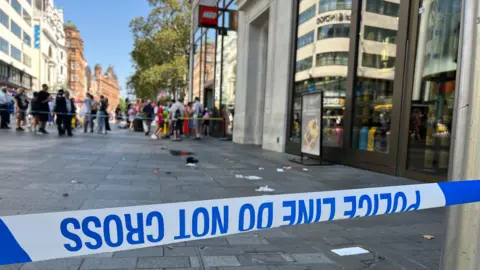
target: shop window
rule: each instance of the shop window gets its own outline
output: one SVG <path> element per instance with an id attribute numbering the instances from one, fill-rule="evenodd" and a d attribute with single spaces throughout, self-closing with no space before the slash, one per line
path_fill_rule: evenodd
<path id="1" fill-rule="evenodd" d="M 409 135 L 407 157 L 407 170 L 430 174 L 446 178 L 448 172 L 449 156 L 452 126 L 457 68 L 457 60 L 459 44 L 459 36 L 461 20 L 461 1 L 447 1 L 441 4 L 423 1 L 422 8 L 424 12 L 420 14 L 417 32 L 418 40 L 416 55 L 411 101 L 409 125 Z"/>
<path id="2" fill-rule="evenodd" d="M 383 0 L 367 0 L 366 11 L 368 12 L 375 13 L 388 16 L 397 17 L 399 16 L 399 12 L 400 6 L 399 4 Z"/>
<path id="3" fill-rule="evenodd" d="M 21 39 L 22 35 L 22 31 L 20 27 L 12 20 L 11 23 L 11 32 L 15 34 L 17 37 Z"/>
<path id="4" fill-rule="evenodd" d="M 363 41 L 365 34 L 360 36 L 358 51 L 358 64 L 355 79 L 353 118 L 352 141 L 351 147 L 357 150 L 381 153 L 388 153 L 390 148 L 391 117 L 393 107 L 392 103 L 395 72 L 395 59 L 396 47 L 394 51 L 393 55 L 387 55 L 387 50 L 379 51 L 377 55 L 365 51 L 370 49 Z M 368 11 L 375 10 L 383 10 L 389 2 L 383 1 L 373 1 L 369 0 L 363 3 L 363 9 Z M 369 24 L 381 26 L 385 23 L 380 16 L 374 20 L 369 20 Z M 394 25 L 389 26 L 392 28 L 398 28 L 398 20 Z M 365 27 L 363 19 L 359 27 Z"/>
<path id="5" fill-rule="evenodd" d="M 22 15 L 22 9 L 21 4 L 17 1 L 19 0 L 11 0 L 11 5 L 18 14 Z"/>
<path id="6" fill-rule="evenodd" d="M 21 59 L 22 55 L 21 51 L 17 48 L 14 46 L 12 44 L 10 49 L 11 51 L 11 56 L 15 59 L 21 62 L 22 58 Z"/>
<path id="7" fill-rule="evenodd" d="M 362 66 L 365 67 L 380 69 L 390 69 L 394 68 L 395 64 L 395 57 L 391 57 L 383 55 L 371 54 L 367 53 L 363 53 L 362 62 Z"/>
<path id="8" fill-rule="evenodd" d="M 352 0 L 320 0 L 319 5 L 319 13 L 320 13 L 337 10 L 347 10 L 351 9 L 352 5 Z"/>
<path id="9" fill-rule="evenodd" d="M 30 47 L 31 47 L 31 37 L 25 32 L 23 32 L 23 39 L 24 43 Z"/>
<path id="10" fill-rule="evenodd" d="M 330 25 L 326 25 L 318 28 L 318 40 L 320 40 L 330 38 L 348 38 L 350 34 L 350 24 L 332 24 Z"/>
<path id="11" fill-rule="evenodd" d="M 299 20 L 299 25 L 300 25 L 306 22 L 315 16 L 316 10 L 316 4 L 315 4 L 300 14 L 299 15 L 298 22 Z"/>
<path id="12" fill-rule="evenodd" d="M 9 55 L 9 45 L 8 41 L 7 41 L 4 39 L 0 37 L 0 51 L 1 51 L 6 54 Z"/>
<path id="13" fill-rule="evenodd" d="M 312 68 L 313 61 L 313 57 L 308 57 L 302 60 L 298 61 L 297 60 L 296 67 L 296 72 L 299 72 L 307 70 Z"/>
<path id="14" fill-rule="evenodd" d="M 364 39 L 367 40 L 374 41 L 391 44 L 396 44 L 396 41 L 397 31 L 395 30 L 386 29 L 377 27 L 369 26 L 365 26 L 364 31 Z"/>
<path id="15" fill-rule="evenodd" d="M 4 25 L 7 28 L 9 28 L 9 17 L 4 11 L 0 9 L 0 23 Z"/>
<path id="16" fill-rule="evenodd" d="M 348 52 L 329 52 L 327 53 L 323 53 L 317 54 L 316 59 L 316 66 L 325 66 L 340 65 L 347 66 L 348 64 Z"/>
<path id="17" fill-rule="evenodd" d="M 298 38 L 297 43 L 297 49 L 299 49 L 303 47 L 312 43 L 313 43 L 314 39 L 314 31 L 312 31 L 308 33 L 307 34 L 302 36 Z"/>

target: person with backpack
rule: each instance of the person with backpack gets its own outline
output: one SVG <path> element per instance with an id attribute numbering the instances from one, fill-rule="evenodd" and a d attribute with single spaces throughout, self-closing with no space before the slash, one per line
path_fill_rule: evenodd
<path id="1" fill-rule="evenodd" d="M 172 118 L 173 132 L 173 137 L 174 135 L 173 141 L 179 141 L 181 140 L 180 136 L 181 132 L 181 130 L 183 127 L 183 120 L 181 120 L 185 117 L 186 113 L 186 110 L 182 97 L 175 102 L 169 110 L 170 114 Z"/>
<path id="2" fill-rule="evenodd" d="M 204 107 L 200 102 L 200 101 L 199 97 L 195 97 L 195 102 L 193 105 L 192 109 L 194 122 L 194 126 L 196 135 L 195 140 L 201 140 L 201 128 L 202 128 L 200 119 L 198 118 L 202 118 L 202 117 L 204 113 Z"/>

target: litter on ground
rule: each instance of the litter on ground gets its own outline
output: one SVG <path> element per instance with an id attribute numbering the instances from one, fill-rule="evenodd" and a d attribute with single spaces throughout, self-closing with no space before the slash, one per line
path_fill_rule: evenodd
<path id="1" fill-rule="evenodd" d="M 196 167 L 196 164 L 192 163 L 187 163 L 186 166 L 191 167 Z"/>
<path id="2" fill-rule="evenodd" d="M 265 169 L 263 167 L 259 167 L 259 171 L 260 169 L 261 171 Z"/>
<path id="3" fill-rule="evenodd" d="M 273 189 L 268 187 L 268 185 L 264 186 L 262 186 L 257 189 L 255 189 L 255 191 L 260 192 L 272 192 L 275 190 Z"/>
<path id="4" fill-rule="evenodd" d="M 284 169 L 277 168 L 277 172 L 284 172 Z"/>
<path id="5" fill-rule="evenodd" d="M 435 239 L 435 237 L 431 235 L 423 235 L 423 238 L 427 240 L 431 240 Z"/>
<path id="6" fill-rule="evenodd" d="M 309 171 L 308 168 L 303 168 L 303 171 Z"/>
<path id="7" fill-rule="evenodd" d="M 335 249 L 331 250 L 331 251 L 340 256 L 349 256 L 353 255 L 366 254 L 370 252 L 360 247 L 348 247 L 350 248 Z"/>
<path id="8" fill-rule="evenodd" d="M 244 179 L 253 180 L 260 180 L 264 178 L 257 176 L 247 176 L 243 178 L 246 178 Z"/>
<path id="9" fill-rule="evenodd" d="M 238 178 L 244 178 L 244 176 L 240 174 L 236 174 L 235 177 Z"/>
<path id="10" fill-rule="evenodd" d="M 158 170 L 154 170 L 153 172 L 154 174 L 158 174 L 159 173 Z"/>

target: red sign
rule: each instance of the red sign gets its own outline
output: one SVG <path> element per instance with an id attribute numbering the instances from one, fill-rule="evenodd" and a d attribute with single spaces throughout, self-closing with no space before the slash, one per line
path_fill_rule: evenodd
<path id="1" fill-rule="evenodd" d="M 217 27 L 218 23 L 218 8 L 214 6 L 204 6 L 200 5 L 199 8 L 199 26 L 202 27 Z"/>

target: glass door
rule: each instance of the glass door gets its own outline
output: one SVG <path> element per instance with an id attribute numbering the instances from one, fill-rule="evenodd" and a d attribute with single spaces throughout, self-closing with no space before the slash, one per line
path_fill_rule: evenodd
<path id="1" fill-rule="evenodd" d="M 384 167 L 383 171 L 395 174 L 402 103 L 403 76 L 405 62 L 409 8 L 410 0 L 364 0 L 359 2 L 359 22 L 356 26 L 358 37 L 356 43 L 356 65 L 351 71 L 354 75 L 350 100 L 352 107 L 350 116 L 352 125 L 349 134 L 350 155 L 354 162 L 368 168 L 377 167 Z"/>
<path id="2" fill-rule="evenodd" d="M 452 127 L 453 109 L 457 71 L 457 62 L 459 50 L 459 40 L 461 21 L 461 1 L 453 0 L 419 0 L 412 8 L 412 27 L 410 53 L 407 81 L 404 116 L 406 120 L 402 135 L 405 141 L 405 148 L 400 160 L 400 165 L 405 176 L 430 181 L 439 181 L 446 180 L 448 172 L 450 145 L 450 136 Z"/>

